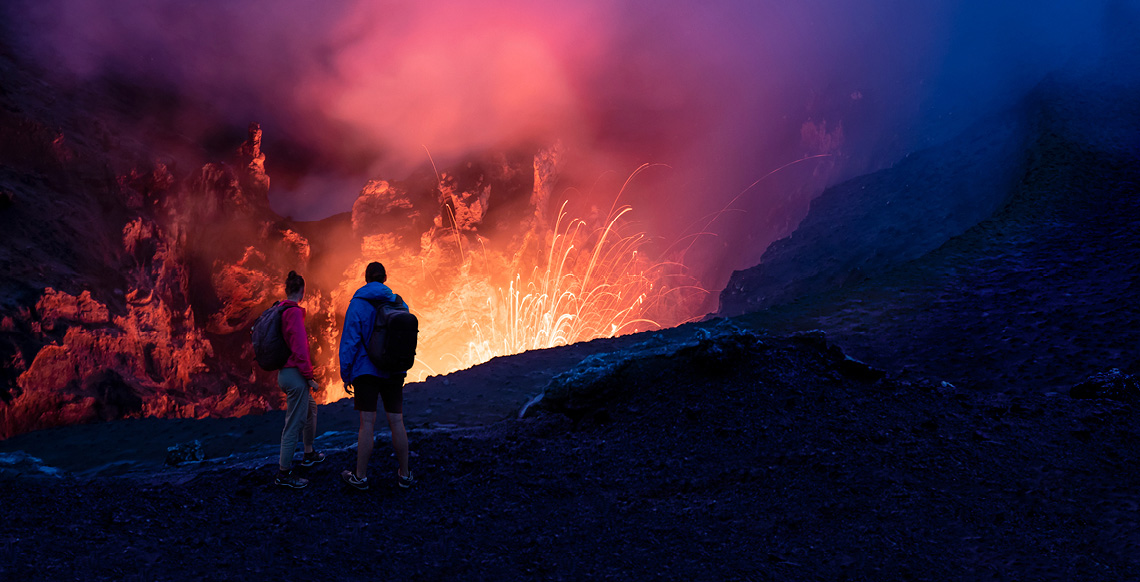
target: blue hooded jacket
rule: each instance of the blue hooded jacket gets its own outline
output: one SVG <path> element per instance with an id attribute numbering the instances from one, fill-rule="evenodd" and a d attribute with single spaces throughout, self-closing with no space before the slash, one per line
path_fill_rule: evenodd
<path id="1" fill-rule="evenodd" d="M 356 291 L 347 309 L 339 346 L 340 372 L 342 381 L 347 384 L 351 384 L 361 375 L 371 375 L 386 379 L 390 374 L 378 370 L 367 355 L 366 344 L 372 333 L 375 319 L 375 309 L 369 301 L 392 302 L 407 308 L 406 302 L 398 301 L 396 296 L 388 286 L 378 282 L 371 282 Z"/>

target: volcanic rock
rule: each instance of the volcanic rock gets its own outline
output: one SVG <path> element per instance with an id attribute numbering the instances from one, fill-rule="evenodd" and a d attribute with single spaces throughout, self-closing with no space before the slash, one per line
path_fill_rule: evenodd
<path id="1" fill-rule="evenodd" d="M 212 333 L 229 334 L 249 327 L 260 312 L 257 308 L 269 302 L 274 295 L 281 295 L 278 291 L 278 287 L 267 273 L 252 266 L 265 263 L 265 256 L 252 247 L 247 247 L 244 256 L 238 264 L 224 265 L 216 263 L 212 277 L 213 288 L 221 303 L 221 308 L 211 315 L 207 329 Z"/>
<path id="2" fill-rule="evenodd" d="M 535 227 L 540 228 L 546 227 L 550 219 L 548 207 L 560 174 L 561 162 L 565 152 L 561 141 L 557 141 L 553 146 L 542 149 L 534 156 L 534 185 L 530 201 L 531 205 L 534 209 Z"/>
<path id="3" fill-rule="evenodd" d="M 201 330 L 192 326 L 192 315 L 188 312 L 175 312 L 151 290 L 144 292 L 136 289 L 127 295 L 127 315 L 108 318 L 107 307 L 93 300 L 86 291 L 77 298 L 49 289 L 36 307 L 42 321 L 34 322 L 47 331 L 65 331 L 61 340 L 38 349 L 31 364 L 16 377 L 17 395 L 7 406 L 0 409 L 6 437 L 16 432 L 51 426 L 119 418 L 144 412 L 157 391 L 162 389 L 185 390 L 193 385 L 200 390 L 207 390 L 212 383 L 193 378 L 207 370 L 206 359 L 213 357 L 213 349 Z M 15 359 L 23 358 L 17 350 Z"/>
<path id="4" fill-rule="evenodd" d="M 91 297 L 90 291 L 84 290 L 76 297 L 49 287 L 44 290 L 44 294 L 36 305 L 36 311 L 39 315 L 42 329 L 46 331 L 53 331 L 60 322 L 82 323 L 92 325 L 106 324 L 109 320 L 109 313 L 108 308 Z"/>
<path id="5" fill-rule="evenodd" d="M 206 164 L 201 169 L 193 184 L 189 194 L 192 198 L 188 208 L 191 212 L 182 219 L 219 220 L 231 217 L 233 213 L 248 215 L 253 214 L 257 208 L 241 189 L 239 179 L 230 168 L 222 164 Z"/>
<path id="6" fill-rule="evenodd" d="M 16 451 L 9 453 L 0 453 L 0 479 L 6 479 L 16 477 L 61 477 L 64 473 L 56 468 L 45 465 L 43 460 L 21 451 Z"/>
<path id="7" fill-rule="evenodd" d="M 836 154 L 844 144 L 844 134 L 842 122 L 829 130 L 826 120 L 815 121 L 810 119 L 801 125 L 801 145 L 809 155 Z"/>
<path id="8" fill-rule="evenodd" d="M 143 403 L 142 397 L 136 387 L 132 386 L 119 374 L 113 370 L 103 370 L 90 379 L 90 385 L 95 395 L 99 418 L 106 420 L 115 420 L 141 411 Z"/>
<path id="9" fill-rule="evenodd" d="M 1140 402 L 1140 378 L 1122 373 L 1119 369 L 1114 368 L 1105 372 L 1097 373 L 1090 376 L 1082 382 L 1072 387 L 1070 394 L 1071 398 L 1082 399 L 1105 398 L 1130 403 Z"/>
<path id="10" fill-rule="evenodd" d="M 667 342 L 652 339 L 625 350 L 590 355 L 572 369 L 553 377 L 543 391 L 541 398 L 532 403 L 536 410 L 545 410 L 564 414 L 575 420 L 598 411 L 622 395 L 631 382 L 631 377 L 651 368 L 656 374 L 661 367 L 676 367 L 699 370 L 705 373 L 728 373 L 762 355 L 768 347 L 756 332 L 741 329 L 728 322 L 723 322 L 712 329 L 700 328 L 690 337 Z"/>
<path id="11" fill-rule="evenodd" d="M 473 232 L 465 232 L 452 228 L 433 228 L 421 236 L 420 247 L 420 257 L 425 263 L 433 266 L 438 270 L 448 270 L 456 268 L 464 262 L 464 255 L 469 249 L 476 248 L 481 238 Z"/>
<path id="12" fill-rule="evenodd" d="M 555 376 L 544 390 L 537 409 L 559 412 L 576 419 L 581 416 L 583 412 L 596 409 L 605 404 L 622 387 L 621 374 L 634 360 L 620 353 L 590 355 L 570 371 Z"/>
<path id="13" fill-rule="evenodd" d="M 738 365 L 747 363 L 758 353 L 763 352 L 763 346 L 759 337 L 753 332 L 736 329 L 719 328 L 715 333 L 705 329 L 698 330 L 696 334 L 697 345 L 678 352 L 677 356 L 689 359 L 694 367 L 711 374 L 727 373 Z"/>
<path id="14" fill-rule="evenodd" d="M 453 225 L 459 231 L 476 231 L 483 221 L 487 212 L 492 186 L 488 178 L 476 164 L 470 164 L 458 173 L 443 173 L 440 179 L 440 204 L 445 210 L 442 220 L 437 226 Z"/>
<path id="15" fill-rule="evenodd" d="M 302 271 L 314 252 L 307 238 L 269 208 L 261 127 L 250 125 L 248 138 L 229 159 L 209 164 L 184 150 L 156 150 L 124 135 L 101 96 L 86 92 L 64 93 L 38 81 L 36 70 L 25 71 L 0 50 L 2 86 L 33 88 L 30 92 L 0 92 L 0 197 L 7 243 L 0 252 L 5 288 L 0 300 L 0 439 L 43 427 L 150 414 L 174 416 L 223 415 L 269 409 L 279 404 L 271 377 L 254 375 L 242 325 L 277 290 L 273 285 L 289 267 Z M 14 204 L 26 196 L 46 204 Z M 329 326 L 327 318 L 312 324 Z M 208 329 L 219 334 L 207 340 Z"/>
<path id="16" fill-rule="evenodd" d="M 283 408 L 284 402 L 283 395 L 271 400 L 262 395 L 250 393 L 248 389 L 243 391 L 235 386 L 230 386 L 226 392 L 207 396 L 197 395 L 191 398 L 171 392 L 160 394 L 146 401 L 140 415 L 152 417 L 201 419 L 211 417 L 231 417 L 265 413 L 270 410 Z"/>
<path id="17" fill-rule="evenodd" d="M 311 256 L 311 248 L 308 240 L 297 232 L 291 229 L 286 229 L 280 232 L 281 236 L 279 247 L 283 254 L 287 256 L 294 256 L 297 260 L 293 262 L 297 267 L 302 268 L 307 264 Z"/>
<path id="18" fill-rule="evenodd" d="M 157 250 L 156 245 L 157 227 L 153 222 L 140 217 L 129 222 L 123 229 L 123 245 L 126 252 L 134 258 L 139 264 L 143 264 L 155 255 Z"/>
<path id="19" fill-rule="evenodd" d="M 361 238 L 379 234 L 399 233 L 401 239 L 418 240 L 419 235 L 414 226 L 421 213 L 415 206 L 409 194 L 403 187 L 395 186 L 384 180 L 371 180 L 365 186 L 352 207 L 352 222 L 354 235 Z"/>
<path id="20" fill-rule="evenodd" d="M 838 364 L 838 369 L 841 374 L 852 379 L 863 382 L 872 383 L 880 380 L 886 377 L 886 371 L 872 366 L 866 363 L 846 355 L 843 360 Z"/>
<path id="21" fill-rule="evenodd" d="M 115 317 L 115 325 L 124 330 L 134 344 L 131 354 L 140 359 L 146 376 L 156 381 L 161 381 L 169 387 L 181 390 L 192 386 L 192 375 L 209 370 L 206 360 L 214 356 L 214 350 L 210 341 L 206 339 L 204 330 L 193 326 L 193 317 L 188 307 L 186 312 L 173 311 L 165 301 L 152 301 L 147 303 L 130 305 L 127 317 Z"/>
<path id="22" fill-rule="evenodd" d="M 188 302 L 188 290 L 189 276 L 188 269 L 181 255 L 181 246 L 167 236 L 166 232 L 150 219 L 138 218 L 127 224 L 123 230 L 123 248 L 135 264 L 129 266 L 126 274 L 129 291 L 127 295 L 127 303 L 144 304 L 157 297 L 176 310 L 186 309 Z"/>
<path id="23" fill-rule="evenodd" d="M 49 345 L 42 348 L 36 356 L 30 368 L 19 379 L 20 386 L 27 392 L 58 393 L 89 393 L 94 391 L 85 388 L 97 374 L 109 365 L 118 367 L 122 375 L 136 377 L 146 375 L 141 358 L 135 357 L 136 343 L 119 329 L 109 328 L 87 330 L 73 326 L 67 332 L 61 345 Z"/>
<path id="24" fill-rule="evenodd" d="M 199 462 L 205 459 L 205 454 L 200 440 L 195 440 L 191 442 L 178 444 L 168 447 L 165 463 L 172 466 L 176 466 L 187 463 L 194 462 Z"/>
<path id="25" fill-rule="evenodd" d="M 238 151 L 238 160 L 245 170 L 241 180 L 243 189 L 254 195 L 259 202 L 265 197 L 264 203 L 268 202 L 266 197 L 270 186 L 270 178 L 265 171 L 265 156 L 261 149 L 262 131 L 258 123 L 254 122 L 249 125 L 248 132 L 249 136 L 247 141 L 242 144 Z"/>
<path id="26" fill-rule="evenodd" d="M 114 419 L 142 411 L 144 391 L 136 378 L 146 378 L 137 340 L 114 328 L 87 329 L 72 327 L 67 332 L 61 345 L 46 345 L 38 352 L 29 369 L 19 376 L 18 383 L 23 392 L 1 411 L 10 429 L 27 429 Z"/>
<path id="27" fill-rule="evenodd" d="M 126 196 L 128 208 L 134 209 L 153 208 L 176 182 L 166 163 L 156 162 L 149 168 L 132 168 L 128 174 L 119 177 L 119 184 Z"/>
<path id="28" fill-rule="evenodd" d="M 170 224 L 179 238 L 198 246 L 208 243 L 216 244 L 224 241 L 212 240 L 203 237 L 215 236 L 226 230 L 232 231 L 226 240 L 258 235 L 252 227 L 277 216 L 269 209 L 267 193 L 259 189 L 257 184 L 250 186 L 245 174 L 238 174 L 231 165 L 220 163 L 207 163 L 201 167 L 196 176 L 176 194 L 164 199 L 167 212 L 172 219 Z"/>

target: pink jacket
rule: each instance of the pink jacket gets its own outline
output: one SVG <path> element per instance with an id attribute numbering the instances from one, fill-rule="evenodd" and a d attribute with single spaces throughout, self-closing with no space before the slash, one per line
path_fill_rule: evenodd
<path id="1" fill-rule="evenodd" d="M 287 308 L 282 313 L 282 334 L 291 351 L 291 355 L 283 367 L 296 367 L 305 379 L 313 379 L 314 377 L 307 334 L 304 321 L 306 311 L 295 302 L 290 300 L 284 300 L 281 305 L 297 308 Z"/>

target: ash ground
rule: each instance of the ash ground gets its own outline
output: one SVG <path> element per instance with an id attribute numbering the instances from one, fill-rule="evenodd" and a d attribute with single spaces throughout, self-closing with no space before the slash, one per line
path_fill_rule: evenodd
<path id="1" fill-rule="evenodd" d="M 375 489 L 361 493 L 342 486 L 336 474 L 354 459 L 352 450 L 334 451 L 327 462 L 308 471 L 312 486 L 299 492 L 272 485 L 272 465 L 203 468 L 195 472 L 143 473 L 117 477 L 10 480 L 4 483 L 3 574 L 9 579 L 247 579 L 251 576 L 298 579 L 397 577 L 413 579 L 592 578 L 664 578 L 781 580 L 1126 579 L 1140 566 L 1136 463 L 1140 461 L 1134 406 L 1109 400 L 1075 400 L 1060 394 L 1029 396 L 979 393 L 933 380 L 890 376 L 874 381 L 874 371 L 852 364 L 817 335 L 778 339 L 739 332 L 726 339 L 678 341 L 651 353 L 616 352 L 575 385 L 574 397 L 549 402 L 531 418 L 509 419 L 468 431 L 422 433 L 412 439 L 419 485 L 406 492 L 395 487 L 394 462 L 382 447 L 372 464 Z"/>

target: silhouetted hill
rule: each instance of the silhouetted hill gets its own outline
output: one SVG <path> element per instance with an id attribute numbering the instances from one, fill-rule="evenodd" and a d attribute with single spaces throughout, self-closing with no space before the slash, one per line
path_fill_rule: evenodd
<path id="1" fill-rule="evenodd" d="M 737 275 L 722 296 L 724 312 L 739 312 L 751 306 L 766 307 L 741 318 L 743 322 L 777 332 L 808 328 L 822 329 L 857 356 L 894 368 L 919 370 L 979 389 L 1040 393 L 1063 390 L 1090 373 L 1109 367 L 1135 368 L 1138 362 L 1140 283 L 1140 162 L 1140 82 L 1111 67 L 1083 76 L 1056 74 L 1041 84 L 1014 114 L 1016 122 L 996 123 L 989 138 L 984 125 L 948 146 L 914 155 L 891 169 L 843 184 L 822 195 L 803 224 L 789 239 L 773 244 L 760 265 Z M 1024 143 L 1020 152 L 1007 146 Z"/>
<path id="2" fill-rule="evenodd" d="M 1025 170 L 1027 141 L 1032 133 L 1036 114 L 1032 99 L 1026 99 L 1021 108 L 982 120 L 966 133 L 944 145 L 910 154 L 892 167 L 833 186 L 812 201 L 809 213 L 789 237 L 773 242 L 764 253 L 758 266 L 734 272 L 721 297 L 718 315 L 731 316 L 759 310 L 855 282 L 924 255 L 987 218 L 1006 203 Z"/>

